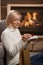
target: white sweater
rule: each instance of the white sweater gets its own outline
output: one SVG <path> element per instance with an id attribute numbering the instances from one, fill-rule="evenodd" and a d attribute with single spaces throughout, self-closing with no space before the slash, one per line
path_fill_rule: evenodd
<path id="1" fill-rule="evenodd" d="M 18 29 L 11 28 L 7 27 L 3 32 L 1 36 L 1 39 L 3 43 L 4 48 L 5 47 L 7 54 L 7 65 L 17 65 L 15 64 L 19 63 L 19 52 L 23 47 L 25 45 L 23 40 L 21 39 L 21 35 Z"/>

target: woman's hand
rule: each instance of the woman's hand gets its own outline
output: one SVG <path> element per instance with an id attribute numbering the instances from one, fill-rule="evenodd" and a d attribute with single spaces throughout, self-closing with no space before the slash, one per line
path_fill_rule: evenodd
<path id="1" fill-rule="evenodd" d="M 32 34 L 27 33 L 22 35 L 22 40 L 25 41 L 29 38 L 32 37 Z"/>

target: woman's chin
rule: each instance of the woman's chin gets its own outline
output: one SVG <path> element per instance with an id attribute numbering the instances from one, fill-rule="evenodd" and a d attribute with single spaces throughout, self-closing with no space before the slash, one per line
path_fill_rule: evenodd
<path id="1" fill-rule="evenodd" d="M 16 28 L 20 27 L 18 26 L 14 27 Z"/>

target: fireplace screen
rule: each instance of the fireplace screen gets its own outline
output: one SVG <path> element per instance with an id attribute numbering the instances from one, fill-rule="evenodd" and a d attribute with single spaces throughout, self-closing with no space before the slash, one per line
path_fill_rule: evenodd
<path id="1" fill-rule="evenodd" d="M 10 3 L 11 7 L 10 5 L 10 10 L 17 10 L 21 12 L 22 16 L 22 18 L 21 23 L 19 28 L 21 33 L 21 34 L 28 33 L 34 34 L 43 35 L 43 5 L 39 6 L 41 5 L 35 5 L 31 6 L 33 5 L 28 6 L 24 5 L 26 6 L 21 5 L 23 6 L 14 6 L 13 4 L 13 7 Z"/>

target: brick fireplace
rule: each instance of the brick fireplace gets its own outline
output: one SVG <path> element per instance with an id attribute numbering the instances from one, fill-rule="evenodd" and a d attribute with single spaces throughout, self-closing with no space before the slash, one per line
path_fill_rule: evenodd
<path id="1" fill-rule="evenodd" d="M 21 34 L 28 33 L 40 35 L 43 35 L 43 5 L 41 4 L 29 4 L 31 5 L 25 4 L 8 4 L 7 7 L 7 15 L 9 10 L 15 10 L 13 9 L 20 11 L 22 15 L 22 17 L 21 24 L 19 29 L 20 29 Z"/>

